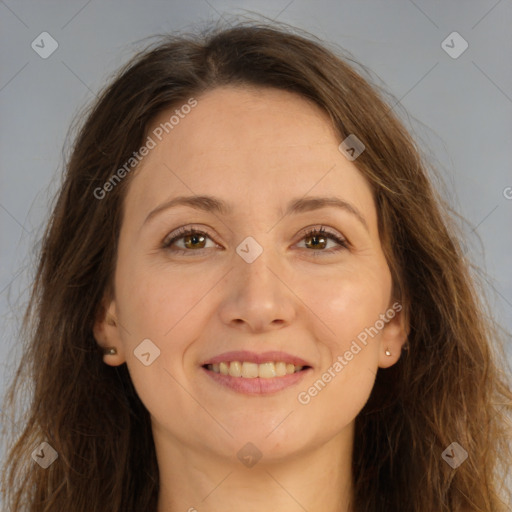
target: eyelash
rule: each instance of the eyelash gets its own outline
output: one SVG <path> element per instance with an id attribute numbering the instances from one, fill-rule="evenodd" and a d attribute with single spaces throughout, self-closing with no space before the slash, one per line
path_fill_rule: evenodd
<path id="1" fill-rule="evenodd" d="M 343 250 L 348 249 L 350 244 L 346 239 L 334 233 L 326 231 L 322 225 L 320 228 L 313 228 L 304 233 L 301 239 L 317 236 L 323 237 L 327 239 L 333 240 L 338 243 L 340 247 L 328 249 L 329 250 L 315 250 L 305 249 L 313 253 L 313 256 L 317 256 L 321 253 L 331 254 Z M 199 235 L 210 238 L 213 241 L 212 237 L 208 233 L 198 229 L 190 228 L 181 228 L 170 238 L 166 238 L 163 242 L 161 248 L 180 254 L 189 255 L 192 253 L 201 250 L 175 249 L 170 249 L 173 243 L 188 235 Z"/>

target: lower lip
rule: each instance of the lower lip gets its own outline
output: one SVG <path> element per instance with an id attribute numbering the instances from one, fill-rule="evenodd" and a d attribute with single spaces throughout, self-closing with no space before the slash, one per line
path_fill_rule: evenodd
<path id="1" fill-rule="evenodd" d="M 202 370 L 211 378 L 218 383 L 235 391 L 243 394 L 258 395 L 271 394 L 292 386 L 301 381 L 312 369 L 310 368 L 291 374 L 280 377 L 266 378 L 253 378 L 235 377 L 214 372 L 203 367 Z"/>

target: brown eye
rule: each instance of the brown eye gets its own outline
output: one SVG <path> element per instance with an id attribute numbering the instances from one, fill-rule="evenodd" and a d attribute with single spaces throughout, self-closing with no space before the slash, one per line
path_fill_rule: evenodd
<path id="1" fill-rule="evenodd" d="M 177 252 L 182 254 L 195 252 L 202 249 L 207 249 L 206 244 L 208 239 L 211 240 L 211 238 L 207 233 L 194 229 L 182 229 L 174 234 L 171 234 L 162 244 L 162 248 L 166 249 L 173 252 Z M 176 249 L 172 247 L 176 245 Z"/>
<path id="2" fill-rule="evenodd" d="M 336 252 L 343 249 L 348 249 L 349 245 L 347 240 L 334 233 L 326 232 L 324 228 L 310 230 L 310 231 L 305 234 L 302 240 L 305 240 L 306 248 L 315 250 L 314 253 L 329 253 Z M 335 241 L 340 247 L 324 250 L 326 247 L 329 241 Z"/>
<path id="3" fill-rule="evenodd" d="M 322 235 L 310 235 L 304 238 L 311 241 L 311 245 L 308 245 L 308 242 L 306 242 L 306 246 L 309 248 L 319 248 L 324 249 L 327 243 L 328 238 Z"/>
<path id="4" fill-rule="evenodd" d="M 195 234 L 193 235 L 188 235 L 181 238 L 185 241 L 184 242 L 185 247 L 190 248 L 203 248 L 205 243 L 205 238 L 203 235 L 199 234 Z"/>

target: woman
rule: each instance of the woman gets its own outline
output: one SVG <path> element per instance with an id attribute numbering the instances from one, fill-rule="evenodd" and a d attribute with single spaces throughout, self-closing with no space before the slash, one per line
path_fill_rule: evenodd
<path id="1" fill-rule="evenodd" d="M 242 25 L 196 37 L 169 37 L 133 58 L 98 99 L 78 135 L 45 236 L 32 298 L 25 319 L 28 346 L 8 398 L 11 405 L 17 389 L 28 374 L 35 388 L 24 430 L 9 454 L 3 489 L 11 511 L 61 511 L 277 510 L 282 511 L 506 511 L 509 497 L 503 481 L 511 457 L 506 418 L 511 406 L 510 382 L 498 362 L 497 337 L 478 299 L 461 250 L 412 139 L 376 91 L 344 61 L 310 38 L 270 26 Z"/>

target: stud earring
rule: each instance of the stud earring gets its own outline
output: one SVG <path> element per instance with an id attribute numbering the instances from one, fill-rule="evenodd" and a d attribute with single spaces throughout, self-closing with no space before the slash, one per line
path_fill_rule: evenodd
<path id="1" fill-rule="evenodd" d="M 392 355 L 390 351 L 389 352 L 389 348 L 388 350 L 387 348 L 385 352 L 386 356 L 390 356 Z"/>
<path id="2" fill-rule="evenodd" d="M 113 355 L 117 354 L 117 349 L 114 347 L 109 347 L 104 349 L 104 354 L 107 355 Z"/>

